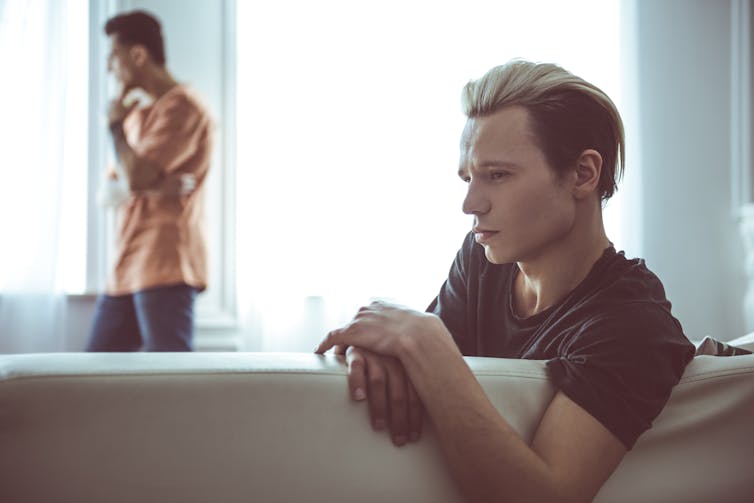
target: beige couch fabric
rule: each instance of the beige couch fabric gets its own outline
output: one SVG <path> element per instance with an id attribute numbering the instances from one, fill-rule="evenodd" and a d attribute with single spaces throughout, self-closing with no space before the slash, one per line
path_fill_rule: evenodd
<path id="1" fill-rule="evenodd" d="M 419 443 L 395 448 L 386 434 L 371 431 L 365 405 L 348 400 L 344 365 L 337 357 L 308 354 L 260 353 L 135 353 L 131 354 L 49 354 L 0 356 L 0 501 L 5 502 L 338 502 L 460 502 L 429 427 Z M 597 503 L 688 503 L 717 501 L 731 503 L 754 501 L 754 355 L 728 357 L 701 356 L 694 359 L 653 428 L 643 435 L 596 498 Z M 544 362 L 485 358 L 466 359 L 496 407 L 528 441 L 531 437 L 554 391 L 546 379 Z"/>

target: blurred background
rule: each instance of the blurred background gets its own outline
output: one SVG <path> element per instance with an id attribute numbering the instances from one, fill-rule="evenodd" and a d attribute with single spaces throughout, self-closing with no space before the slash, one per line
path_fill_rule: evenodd
<path id="1" fill-rule="evenodd" d="M 97 294 L 103 288 L 113 254 L 113 213 L 97 205 L 96 194 L 105 169 L 113 161 L 104 112 L 114 88 L 106 73 L 108 45 L 103 23 L 116 13 L 139 8 L 150 11 L 162 21 L 169 71 L 203 95 L 217 123 L 216 148 L 208 182 L 210 286 L 197 303 L 196 350 L 311 351 L 327 331 L 348 320 L 362 304 L 378 296 L 424 310 L 437 292 L 472 221 L 460 211 L 465 186 L 456 175 L 460 134 L 465 120 L 459 107 L 462 85 L 512 58 L 554 62 L 604 89 L 616 102 L 626 125 L 627 161 L 625 178 L 605 210 L 608 237 L 629 256 L 643 257 L 664 283 L 676 315 L 691 340 L 710 335 L 725 341 L 754 330 L 754 298 L 748 295 L 748 245 L 753 243 L 751 153 L 751 6 L 748 0 L 574 0 L 570 1 L 412 0 L 353 1 L 157 0 L 0 0 L 0 353 L 83 350 Z"/>

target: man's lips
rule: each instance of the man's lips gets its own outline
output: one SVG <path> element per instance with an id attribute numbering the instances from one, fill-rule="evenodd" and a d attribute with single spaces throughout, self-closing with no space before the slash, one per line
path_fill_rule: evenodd
<path id="1" fill-rule="evenodd" d="M 494 236 L 498 231 L 488 229 L 484 229 L 476 227 L 472 229 L 475 239 L 478 243 L 483 244 Z"/>

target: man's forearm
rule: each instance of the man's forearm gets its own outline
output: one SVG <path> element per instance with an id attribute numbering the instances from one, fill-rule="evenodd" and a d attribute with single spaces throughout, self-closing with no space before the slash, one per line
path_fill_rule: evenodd
<path id="1" fill-rule="evenodd" d="M 614 434 L 587 411 L 561 391 L 557 392 L 542 414 L 530 447 L 495 408 L 466 363 L 442 320 L 435 316 L 376 301 L 360 309 L 353 321 L 342 328 L 330 331 L 314 352 L 322 354 L 332 347 L 343 345 L 355 346 L 399 359 L 433 424 L 450 470 L 467 500 L 477 502 L 590 502 L 626 454 L 626 447 Z M 391 394 L 390 399 L 400 399 L 399 395 Z"/>
<path id="2" fill-rule="evenodd" d="M 150 188 L 156 184 L 160 178 L 160 172 L 157 168 L 138 158 L 136 154 L 127 142 L 122 120 L 118 120 L 110 124 L 110 131 L 116 156 L 123 169 L 129 187 L 131 191 L 138 191 Z"/>
<path id="3" fill-rule="evenodd" d="M 560 501 L 564 494 L 559 494 L 548 466 L 524 441 L 496 410 L 459 353 L 437 345 L 437 341 L 431 341 L 432 347 L 413 345 L 401 359 L 435 428 L 448 465 L 464 495 L 470 501 L 490 502 L 499 501 Z"/>

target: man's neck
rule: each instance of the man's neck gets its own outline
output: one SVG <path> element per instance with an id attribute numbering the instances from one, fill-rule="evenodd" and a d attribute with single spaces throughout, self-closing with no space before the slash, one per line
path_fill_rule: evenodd
<path id="1" fill-rule="evenodd" d="M 513 286 L 513 303 L 516 314 L 523 317 L 532 316 L 558 303 L 584 280 L 609 245 L 602 221 L 601 212 L 598 208 L 596 213 L 591 214 L 587 222 L 580 226 L 575 226 L 569 234 L 556 242 L 549 245 L 536 256 L 528 260 L 517 262 L 520 271 Z"/>
<path id="2" fill-rule="evenodd" d="M 179 84 L 164 67 L 155 67 L 146 73 L 145 73 L 139 86 L 148 95 L 154 100 L 158 99 L 173 88 Z"/>

